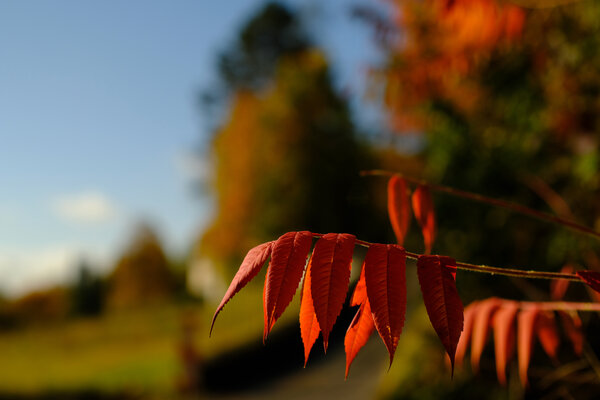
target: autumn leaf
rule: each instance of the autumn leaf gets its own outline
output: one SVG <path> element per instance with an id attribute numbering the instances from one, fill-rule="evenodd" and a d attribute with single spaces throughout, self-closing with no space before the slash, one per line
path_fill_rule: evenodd
<path id="1" fill-rule="evenodd" d="M 514 301 L 509 301 L 505 300 L 494 314 L 492 323 L 493 325 L 496 363 L 496 368 L 498 380 L 502 385 L 506 385 L 506 366 L 512 357 L 514 352 L 515 340 L 515 331 L 514 326 L 515 317 L 519 309 L 519 304 Z"/>
<path id="2" fill-rule="evenodd" d="M 421 227 L 425 245 L 425 254 L 431 254 L 432 246 L 435 238 L 436 230 L 435 215 L 432 196 L 427 185 L 419 185 L 414 192 L 412 196 L 412 203 L 414 215 Z"/>
<path id="3" fill-rule="evenodd" d="M 408 190 L 406 182 L 403 178 L 397 175 L 393 175 L 388 182 L 388 215 L 397 240 L 398 245 L 402 245 L 409 228 L 411 219 L 410 208 L 410 203 L 407 190 Z"/>
<path id="4" fill-rule="evenodd" d="M 558 313 L 561 319 L 562 323 L 565 333 L 571 342 L 576 355 L 580 356 L 583 351 L 583 344 L 584 338 L 582 330 L 582 322 L 578 315 L 576 311 L 570 311 L 570 312 L 559 310 Z"/>
<path id="5" fill-rule="evenodd" d="M 455 282 L 456 264 L 454 259 L 444 256 L 419 256 L 417 263 L 418 277 L 426 309 L 430 320 L 434 328 L 446 350 L 450 359 L 453 373 L 456 349 L 463 327 L 463 306 L 457 291 Z"/>
<path id="6" fill-rule="evenodd" d="M 550 288 L 551 298 L 554 300 L 561 300 L 564 296 L 568 288 L 570 281 L 566 279 L 557 279 L 550 282 Z M 560 272 L 567 274 L 572 274 L 574 267 L 568 264 L 563 266 Z"/>
<path id="7" fill-rule="evenodd" d="M 263 266 L 266 261 L 270 256 L 274 241 L 269 241 L 271 242 L 264 243 L 253 248 L 248 252 L 239 268 L 221 302 L 217 308 L 212 320 L 209 337 L 212 332 L 217 316 L 231 298 L 238 292 L 251 280 L 256 276 Z"/>
<path id="8" fill-rule="evenodd" d="M 371 310 L 368 300 L 365 279 L 365 266 L 363 262 L 359 279 L 356 285 L 350 301 L 350 306 L 360 306 L 348 329 L 344 340 L 346 355 L 346 366 L 345 379 L 347 379 L 349 373 L 349 369 L 355 357 L 359 351 L 365 344 L 375 328 Z"/>
<path id="9" fill-rule="evenodd" d="M 361 305 L 367 298 L 366 286 L 365 279 L 365 268 L 364 261 L 361 269 L 361 273 L 356 285 L 352 296 L 350 300 L 350 306 L 354 306 Z"/>
<path id="10" fill-rule="evenodd" d="M 490 326 L 490 322 L 494 313 L 501 306 L 501 301 L 496 298 L 489 298 L 479 304 L 474 322 L 472 336 L 471 361 L 472 368 L 475 373 L 479 371 L 479 361 L 487 340 Z"/>
<path id="11" fill-rule="evenodd" d="M 576 271 L 576 274 L 591 288 L 595 291 L 599 293 L 600 293 L 600 274 L 599 272 L 591 271 L 583 270 L 585 271 Z"/>
<path id="12" fill-rule="evenodd" d="M 538 315 L 535 328 L 539 342 L 546 353 L 553 361 L 557 362 L 557 352 L 560 342 L 558 332 L 553 313 L 548 311 L 538 313 Z"/>
<path id="13" fill-rule="evenodd" d="M 520 380 L 525 388 L 528 384 L 527 372 L 531 356 L 531 353 L 533 345 L 535 321 L 539 312 L 539 308 L 535 306 L 521 311 L 518 316 L 518 359 Z"/>
<path id="14" fill-rule="evenodd" d="M 371 244 L 365 258 L 365 279 L 367 290 L 367 295 L 371 308 L 375 325 L 388 350 L 391 365 L 393 358 L 404 323 L 406 308 L 406 280 L 405 261 L 406 257 L 404 249 L 398 245 Z"/>
<path id="15" fill-rule="evenodd" d="M 298 232 L 289 232 L 281 236 L 273 245 L 271 259 L 267 272 L 263 295 L 265 322 L 263 340 L 265 339 L 276 321 L 287 307 L 291 301 L 297 289 L 303 274 L 308 253 L 312 244 L 312 234 L 307 231 L 302 231 Z"/>
<path id="16" fill-rule="evenodd" d="M 302 290 L 302 294 L 300 312 L 299 316 L 300 320 L 301 337 L 303 342 L 305 359 L 304 366 L 306 366 L 310 352 L 320 332 L 320 327 L 317 320 L 313 304 L 311 290 L 311 274 L 312 256 L 306 270 Z"/>
<path id="17" fill-rule="evenodd" d="M 350 367 L 359 350 L 365 345 L 375 328 L 370 305 L 368 299 L 365 298 L 347 331 L 344 342 L 346 355 L 346 361 L 345 380 L 348 376 Z"/>
<path id="18" fill-rule="evenodd" d="M 329 334 L 343 306 L 348 288 L 353 251 L 356 239 L 354 235 L 329 233 L 322 236 L 317 242 L 313 251 L 311 273 L 311 288 L 314 308 L 323 336 L 324 349 L 327 350 Z"/>
<path id="19" fill-rule="evenodd" d="M 457 365 L 461 365 L 467 350 L 470 342 L 473 323 L 473 321 L 477 312 L 477 309 L 479 302 L 475 301 L 466 306 L 464 310 L 464 319 L 463 330 L 460 336 L 455 355 L 455 362 Z"/>

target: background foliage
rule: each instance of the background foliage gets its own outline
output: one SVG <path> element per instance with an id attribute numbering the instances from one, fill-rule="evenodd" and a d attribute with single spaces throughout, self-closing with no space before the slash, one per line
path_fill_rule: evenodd
<path id="1" fill-rule="evenodd" d="M 420 133 L 424 142 L 422 176 L 436 182 L 515 202 L 573 219 L 598 230 L 600 225 L 598 92 L 600 81 L 597 48 L 599 2 L 585 1 L 547 8 L 521 8 L 518 4 L 488 0 L 470 1 L 394 1 L 394 18 L 382 18 L 388 29 L 380 43 L 387 55 L 387 62 L 373 70 L 374 85 L 382 90 L 392 125 L 399 134 Z M 478 263 L 552 270 L 558 270 L 568 262 L 590 269 L 598 269 L 598 244 L 583 236 L 498 210 L 439 195 L 435 197 L 439 231 L 435 252 Z M 463 300 L 497 295 L 513 298 L 549 299 L 548 283 L 464 275 L 457 277 Z M 556 390 L 566 397 L 574 387 L 567 379 L 576 380 L 576 374 L 564 380 L 545 381 L 542 386 L 531 385 L 536 396 Z M 588 299 L 581 287 L 568 293 L 569 299 Z M 399 386 L 395 394 L 410 398 L 421 397 L 420 390 L 412 396 Z M 593 375 L 585 383 L 597 390 L 597 377 Z M 447 395 L 463 389 L 456 383 Z M 481 374 L 475 384 L 487 384 Z M 597 317 L 589 316 L 592 326 Z M 543 365 L 546 361 L 540 357 L 536 360 Z"/>

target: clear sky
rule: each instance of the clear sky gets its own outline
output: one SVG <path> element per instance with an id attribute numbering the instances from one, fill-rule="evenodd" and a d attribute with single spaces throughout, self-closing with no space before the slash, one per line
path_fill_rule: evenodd
<path id="1" fill-rule="evenodd" d="M 254 0 L 105 1 L 87 2 L 77 0 L 27 1 L 0 1 L 0 291 L 12 294 L 70 279 L 80 257 L 87 257 L 99 270 L 106 270 L 122 250 L 136 221 L 144 218 L 156 226 L 170 254 L 183 258 L 195 236 L 210 219 L 210 200 L 194 195 L 191 186 L 194 175 L 202 172 L 203 162 L 193 157 L 193 150 L 207 133 L 197 101 L 199 90 L 208 87 L 214 78 L 216 52 L 234 38 L 239 26 L 264 1 Z M 286 2 L 309 10 L 319 9 L 310 25 L 319 42 L 331 55 L 339 86 L 356 96 L 354 103 L 359 104 L 368 62 L 374 60 L 375 52 L 369 29 L 350 17 L 349 6 L 359 2 L 347 0 L 315 1 L 297 0 Z"/>

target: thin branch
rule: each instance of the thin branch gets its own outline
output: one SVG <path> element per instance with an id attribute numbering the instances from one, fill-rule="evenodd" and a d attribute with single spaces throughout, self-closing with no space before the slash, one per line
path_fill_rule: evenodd
<path id="1" fill-rule="evenodd" d="M 545 279 L 549 280 L 560 279 L 564 279 L 577 282 L 584 282 L 578 275 L 573 273 L 549 272 L 530 270 L 525 270 L 510 268 L 504 268 L 482 265 L 471 264 L 457 261 L 456 264 L 457 269 L 474 272 L 487 273 L 487 274 L 517 277 L 532 279 Z M 421 254 L 405 251 L 406 257 L 410 259 L 416 260 L 421 256 Z M 357 238 L 356 244 L 369 248 L 373 243 L 358 239 Z M 313 237 L 319 238 L 323 236 L 323 234 L 317 233 L 312 233 Z"/>
<path id="2" fill-rule="evenodd" d="M 559 279 L 565 279 L 571 281 L 582 282 L 581 278 L 576 274 L 553 272 L 549 272 L 530 270 L 525 270 L 510 268 L 503 268 L 484 265 L 478 265 L 455 261 L 457 269 L 474 272 L 486 273 L 493 275 L 499 275 L 524 278 L 533 279 L 546 279 L 550 280 Z M 421 255 L 417 253 L 406 252 L 407 257 L 416 260 Z"/>
<path id="3" fill-rule="evenodd" d="M 580 302 L 568 302 L 562 301 L 538 302 L 520 301 L 519 304 L 520 309 L 523 310 L 534 308 L 541 310 L 548 311 L 587 311 L 600 312 L 600 303 Z"/>
<path id="4" fill-rule="evenodd" d="M 454 196 L 475 201 L 510 210 L 525 215 L 547 222 L 553 223 L 590 236 L 600 241 L 600 233 L 588 227 L 579 224 L 570 220 L 562 218 L 526 207 L 519 204 L 497 199 L 466 191 L 442 185 L 434 184 L 421 180 L 406 176 L 402 174 L 383 170 L 369 170 L 367 171 L 361 171 L 361 176 L 400 176 L 408 182 L 415 184 L 426 185 L 432 190 L 439 192 L 443 192 Z"/>

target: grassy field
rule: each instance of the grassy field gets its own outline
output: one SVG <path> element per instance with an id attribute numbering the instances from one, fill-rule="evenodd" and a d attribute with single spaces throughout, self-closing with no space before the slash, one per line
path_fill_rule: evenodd
<path id="1" fill-rule="evenodd" d="M 207 337 L 214 306 L 188 305 L 184 306 L 168 305 L 115 314 L 108 314 L 98 318 L 72 321 L 60 325 L 33 327 L 0 334 L 0 393 L 33 394 L 45 393 L 49 391 L 69 391 L 96 390 L 107 393 L 124 391 L 150 397 L 164 398 L 173 393 L 176 378 L 180 372 L 177 350 L 182 334 L 182 320 L 195 321 L 194 341 L 203 358 L 208 359 L 248 341 L 259 341 L 263 326 L 262 315 L 262 288 L 249 287 L 237 296 L 225 309 L 219 318 L 211 339 Z M 297 319 L 298 299 L 290 306 L 297 310 L 285 312 L 283 319 Z"/>

